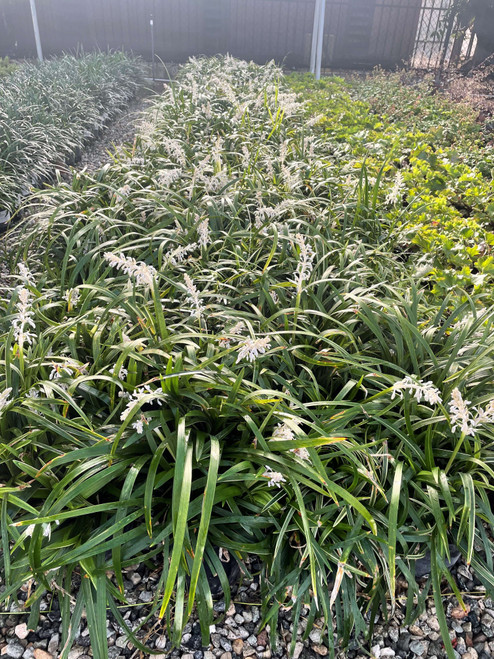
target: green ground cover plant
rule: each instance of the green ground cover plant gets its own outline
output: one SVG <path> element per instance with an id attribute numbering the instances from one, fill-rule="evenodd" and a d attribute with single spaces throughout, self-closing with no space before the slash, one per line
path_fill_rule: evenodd
<path id="1" fill-rule="evenodd" d="M 26 62 L 17 68 L 14 73 L 2 79 L 0 86 L 0 213 L 1 221 L 6 222 L 33 187 L 39 187 L 54 174 L 56 168 L 74 160 L 81 148 L 101 130 L 134 95 L 140 75 L 140 66 L 136 60 L 122 53 L 106 54 L 90 54 L 79 58 L 68 55 L 41 63 Z"/>
<path id="2" fill-rule="evenodd" d="M 0 78 L 4 76 L 9 75 L 15 71 L 17 67 L 17 64 L 9 59 L 9 57 L 0 57 Z"/>
<path id="3" fill-rule="evenodd" d="M 425 275 L 432 283 L 433 291 L 440 296 L 451 290 L 481 291 L 491 293 L 494 274 L 494 218 L 493 149 L 491 141 L 477 122 L 474 109 L 454 103 L 436 92 L 431 79 L 415 80 L 412 74 L 389 74 L 378 72 L 365 78 L 347 82 L 337 77 L 316 81 L 309 76 L 291 76 L 291 87 L 307 99 L 307 112 L 318 115 L 317 125 L 341 153 L 340 164 L 342 170 L 361 169 L 363 165 L 375 200 L 376 210 L 387 223 L 391 221 L 395 226 L 396 249 L 402 251 L 419 279 Z M 418 248 L 421 258 L 413 254 Z"/>
<path id="4" fill-rule="evenodd" d="M 311 607 L 306 633 L 320 617 L 331 657 L 354 636 L 364 645 L 371 637 L 376 610 L 396 607 L 396 578 L 401 572 L 409 582 L 405 621 L 412 621 L 432 592 L 448 657 L 454 657 L 441 600 L 442 577 L 464 603 L 446 567 L 450 544 L 456 545 L 491 594 L 494 586 L 491 501 L 494 453 L 493 315 L 485 291 L 451 290 L 440 299 L 418 283 L 396 248 L 396 218 L 381 212 L 392 183 L 382 175 L 371 185 L 368 165 L 346 164 L 356 146 L 343 136 L 329 140 L 273 64 L 261 67 L 229 58 L 192 60 L 154 102 L 135 144 L 96 174 L 75 173 L 72 181 L 39 193 L 34 225 L 23 234 L 15 270 L 18 284 L 10 297 L 2 299 L 0 358 L 0 463 L 2 606 L 28 578 L 36 582 L 27 604 L 35 625 L 41 596 L 51 590 L 60 599 L 63 616 L 62 657 L 66 657 L 84 609 L 87 616 L 95 659 L 107 657 L 105 609 L 109 608 L 123 627 L 118 605 L 125 601 L 122 568 L 156 556 L 163 562 L 163 572 L 148 614 L 162 617 L 175 644 L 194 606 L 198 607 L 205 644 L 213 618 L 213 601 L 205 566 L 218 575 L 229 602 L 230 589 L 218 547 L 247 572 L 243 558 L 253 553 L 263 560 L 261 583 L 264 622 L 271 627 L 274 644 L 279 607 L 292 608 L 295 629 L 304 603 Z M 415 561 L 431 551 L 431 575 L 421 591 L 414 579 Z M 342 102 L 342 113 L 352 125 L 354 113 Z M 135 634 L 128 635 L 146 653 Z"/>

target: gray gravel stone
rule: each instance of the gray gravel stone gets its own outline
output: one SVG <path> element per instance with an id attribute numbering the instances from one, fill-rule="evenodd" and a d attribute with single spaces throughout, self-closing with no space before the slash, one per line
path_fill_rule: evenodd
<path id="1" fill-rule="evenodd" d="M 220 639 L 220 643 L 221 649 L 222 647 L 225 652 L 231 652 L 232 650 L 232 646 L 231 642 L 227 639 L 223 637 L 221 637 Z"/>
<path id="2" fill-rule="evenodd" d="M 147 603 L 152 601 L 153 597 L 153 593 L 150 591 L 142 591 L 139 596 L 139 600 L 144 602 Z"/>
<path id="3" fill-rule="evenodd" d="M 319 644 L 321 641 L 322 635 L 320 630 L 316 628 L 310 632 L 309 637 L 309 638 L 312 643 Z"/>
<path id="4" fill-rule="evenodd" d="M 243 615 L 243 622 L 248 623 L 252 622 L 253 620 L 253 615 L 251 611 L 249 610 L 245 610 L 242 615 Z"/>
<path id="5" fill-rule="evenodd" d="M 412 641 L 409 646 L 410 651 L 414 653 L 416 655 L 420 656 L 424 655 L 427 651 L 428 647 L 428 643 L 425 641 L 420 640 L 422 641 Z"/>
<path id="6" fill-rule="evenodd" d="M 244 640 L 248 638 L 249 637 L 249 633 L 245 628 L 241 627 L 237 628 L 239 629 L 234 629 L 229 631 L 227 635 L 227 638 L 232 641 L 237 639 L 239 638 Z"/>
<path id="7" fill-rule="evenodd" d="M 60 638 L 59 634 L 54 634 L 50 639 L 49 644 L 48 642 L 47 650 L 50 654 L 55 655 L 57 652 L 60 640 Z"/>
<path id="8" fill-rule="evenodd" d="M 15 643 L 10 643 L 7 647 L 6 653 L 2 656 L 7 657 L 13 659 L 19 659 L 23 656 L 25 649 L 21 644 L 14 642 Z"/>

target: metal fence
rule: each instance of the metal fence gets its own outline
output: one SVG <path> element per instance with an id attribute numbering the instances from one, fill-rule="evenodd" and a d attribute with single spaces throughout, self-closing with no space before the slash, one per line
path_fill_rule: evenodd
<path id="1" fill-rule="evenodd" d="M 473 54 L 476 44 L 475 34 L 469 29 L 460 28 L 456 15 L 452 10 L 453 0 L 423 0 L 411 62 L 415 68 L 432 69 L 441 69 L 445 67 L 456 66 Z"/>
<path id="2" fill-rule="evenodd" d="M 192 55 L 226 53 L 261 63 L 274 59 L 289 68 L 308 68 L 310 55 L 315 0 L 36 0 L 40 34 L 44 54 L 48 56 L 65 52 L 122 49 L 131 50 L 149 60 L 152 56 L 151 44 L 153 40 L 156 56 L 165 61 L 182 62 Z M 370 68 L 376 65 L 395 67 L 411 61 L 417 66 L 434 67 L 451 61 L 458 49 L 453 27 L 448 31 L 445 19 L 451 0 L 326 0 L 322 65 L 326 67 Z M 0 0 L 0 54 L 23 58 L 37 56 L 31 18 L 29 0 Z M 152 41 L 150 21 L 152 16 L 154 33 Z"/>
<path id="3" fill-rule="evenodd" d="M 166 61 L 183 61 L 192 55 L 226 53 L 262 63 L 273 58 L 289 67 L 306 68 L 309 61 L 315 0 L 138 0 L 36 0 L 42 46 L 46 56 L 83 47 L 85 51 L 123 48 L 134 51 L 147 59 L 151 57 L 150 17 L 153 16 L 156 55 Z M 324 34 L 323 65 L 369 67 L 379 64 L 383 66 L 396 66 L 409 59 L 412 52 L 420 11 L 421 0 L 327 0 Z M 33 57 L 36 53 L 28 0 L 0 0 L 0 54 L 21 57 Z"/>

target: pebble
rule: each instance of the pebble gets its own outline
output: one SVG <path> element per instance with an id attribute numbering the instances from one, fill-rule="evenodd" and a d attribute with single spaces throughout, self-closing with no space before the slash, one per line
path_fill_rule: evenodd
<path id="1" fill-rule="evenodd" d="M 161 636 L 157 638 L 155 642 L 155 647 L 158 649 L 163 649 L 166 647 L 167 643 L 167 637 L 164 635 Z"/>
<path id="2" fill-rule="evenodd" d="M 472 580 L 472 575 L 470 571 L 467 566 L 462 563 L 458 566 L 457 571 L 458 574 L 463 577 L 467 580 Z"/>
<path id="3" fill-rule="evenodd" d="M 312 650 L 317 654 L 321 656 L 326 656 L 328 653 L 328 648 L 324 645 L 320 644 L 318 645 L 312 645 Z"/>
<path id="4" fill-rule="evenodd" d="M 182 654 L 182 659 L 194 659 L 194 655 L 192 653 Z"/>
<path id="5" fill-rule="evenodd" d="M 249 633 L 245 628 L 241 627 L 239 627 L 239 628 L 235 630 L 233 629 L 228 632 L 227 637 L 229 640 L 233 641 L 239 638 L 242 639 L 246 639 L 249 637 Z"/>
<path id="6" fill-rule="evenodd" d="M 295 645 L 293 656 L 293 659 L 299 659 L 300 656 L 304 648 L 303 642 L 297 641 Z"/>
<path id="7" fill-rule="evenodd" d="M 60 641 L 60 637 L 59 634 L 54 634 L 50 639 L 47 649 L 48 653 L 52 654 L 56 654 L 59 646 Z"/>
<path id="8" fill-rule="evenodd" d="M 252 622 L 253 620 L 253 615 L 251 611 L 247 610 L 246 609 L 243 613 L 243 622 L 248 623 Z"/>
<path id="9" fill-rule="evenodd" d="M 394 657 L 396 653 L 395 654 L 395 650 L 389 647 L 384 647 L 380 649 L 380 655 L 381 659 L 392 657 Z"/>
<path id="10" fill-rule="evenodd" d="M 225 652 L 226 653 L 231 653 L 232 649 L 232 645 L 230 641 L 223 637 L 221 637 L 219 643 L 221 647 Z"/>
<path id="11" fill-rule="evenodd" d="M 395 627 L 391 627 L 388 631 L 388 635 L 392 642 L 397 643 L 399 639 L 399 629 Z"/>
<path id="12" fill-rule="evenodd" d="M 242 638 L 238 638 L 233 641 L 232 646 L 233 652 L 234 652 L 238 655 L 242 654 L 244 645 L 244 641 Z"/>
<path id="13" fill-rule="evenodd" d="M 142 591 L 139 596 L 139 600 L 148 603 L 146 602 L 151 602 L 153 598 L 153 593 L 150 591 Z"/>
<path id="14" fill-rule="evenodd" d="M 14 659 L 20 659 L 24 652 L 24 647 L 17 643 L 12 643 L 2 648 L 1 653 L 4 657 L 8 657 Z"/>
<path id="15" fill-rule="evenodd" d="M 416 625 L 410 625 L 409 627 L 409 631 L 413 636 L 422 637 L 425 635 L 424 631 L 419 627 Z"/>
<path id="16" fill-rule="evenodd" d="M 84 648 L 75 646 L 71 649 L 68 654 L 68 659 L 77 659 L 82 655 L 83 655 L 85 651 Z"/>
<path id="17" fill-rule="evenodd" d="M 53 655 L 39 648 L 35 648 L 33 655 L 35 659 L 53 659 Z"/>
<path id="18" fill-rule="evenodd" d="M 225 652 L 220 655 L 220 659 L 232 659 L 232 655 L 231 652 L 227 651 L 228 652 Z"/>
<path id="19" fill-rule="evenodd" d="M 142 581 L 142 577 L 141 576 L 138 572 L 134 572 L 130 577 L 130 581 L 131 581 L 133 585 L 137 585 Z"/>
<path id="20" fill-rule="evenodd" d="M 321 642 L 322 635 L 320 630 L 316 628 L 311 631 L 309 635 L 309 639 L 315 644 L 320 644 Z"/>
<path id="21" fill-rule="evenodd" d="M 268 630 L 264 629 L 257 635 L 257 645 L 259 646 L 266 647 L 268 644 L 268 636 L 267 631 Z"/>
<path id="22" fill-rule="evenodd" d="M 410 651 L 415 654 L 421 656 L 425 654 L 428 648 L 428 643 L 424 641 L 412 641 L 409 646 Z"/>
<path id="23" fill-rule="evenodd" d="M 16 626 L 14 631 L 16 636 L 20 639 L 24 639 L 28 636 L 29 632 L 27 628 L 27 623 L 23 623 Z"/>
<path id="24" fill-rule="evenodd" d="M 440 626 L 437 617 L 431 616 L 427 618 L 426 623 L 430 629 L 436 632 L 440 632 Z"/>
<path id="25" fill-rule="evenodd" d="M 256 647 L 257 645 L 257 637 L 254 635 L 250 635 L 247 639 L 247 641 L 251 646 Z"/>

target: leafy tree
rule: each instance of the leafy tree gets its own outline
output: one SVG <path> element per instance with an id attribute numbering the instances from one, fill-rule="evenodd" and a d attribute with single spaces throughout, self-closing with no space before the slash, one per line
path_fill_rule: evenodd
<path id="1" fill-rule="evenodd" d="M 471 26 L 477 38 L 477 46 L 472 60 L 470 63 L 470 68 L 476 67 L 490 58 L 494 56 L 494 0 L 458 0 L 454 6 L 457 12 L 459 22 L 462 27 L 467 27 Z"/>

